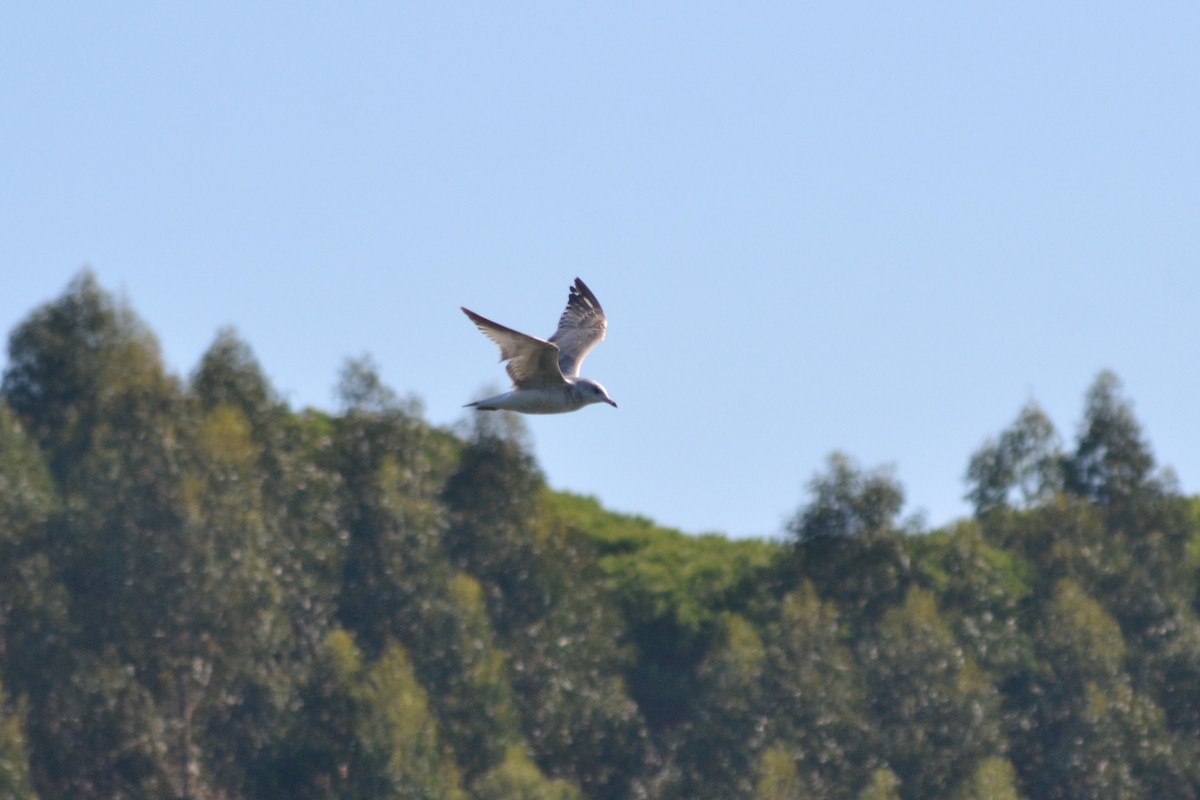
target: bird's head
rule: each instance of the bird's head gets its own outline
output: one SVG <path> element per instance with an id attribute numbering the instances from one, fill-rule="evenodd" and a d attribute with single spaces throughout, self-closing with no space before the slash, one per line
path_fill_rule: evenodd
<path id="1" fill-rule="evenodd" d="M 587 378 L 581 378 L 576 380 L 575 384 L 580 392 L 585 404 L 598 403 L 602 402 L 611 405 L 616 409 L 617 405 L 609 396 L 606 390 L 602 385 L 595 381 Z"/>

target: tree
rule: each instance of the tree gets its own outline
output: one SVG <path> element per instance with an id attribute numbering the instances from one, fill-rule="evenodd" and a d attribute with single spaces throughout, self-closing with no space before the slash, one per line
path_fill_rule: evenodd
<path id="1" fill-rule="evenodd" d="M 127 307 L 110 298 L 87 272 L 73 282 L 63 297 L 39 310 L 17 329 L 9 345 L 13 364 L 5 376 L 4 393 L 47 456 L 65 512 L 52 523 L 46 556 L 62 585 L 69 638 L 56 670 L 32 701 L 39 723 L 30 729 L 38 762 L 61 767 L 37 770 L 57 787 L 111 786 L 114 792 L 191 797 L 242 782 L 233 760 L 264 727 L 262 717 L 246 720 L 253 698 L 269 696 L 287 671 L 278 668 L 295 649 L 276 570 L 286 546 L 274 538 L 257 474 L 261 449 L 241 408 L 227 403 L 199 409 L 163 369 L 156 342 Z M 40 721 L 56 703 L 74 715 L 71 730 L 42 730 Z M 102 777 L 114 746 L 139 754 L 129 767 Z M 213 730 L 213 747 L 201 747 L 200 739 Z M 119 712 L 108 705 L 118 697 L 127 699 Z"/>
<path id="2" fill-rule="evenodd" d="M 890 530 L 904 502 L 903 489 L 894 478 L 890 469 L 883 468 L 864 473 L 844 454 L 834 453 L 828 457 L 828 474 L 815 476 L 808 486 L 812 499 L 796 516 L 787 528 L 799 544 L 827 538 L 869 538 Z"/>
<path id="3" fill-rule="evenodd" d="M 479 779 L 473 787 L 475 796 L 489 800 L 583 800 L 578 789 L 565 780 L 546 778 L 519 746 L 510 745 L 507 750 L 504 759 Z"/>
<path id="4" fill-rule="evenodd" d="M 612 800 L 629 796 L 648 763 L 647 733 L 643 719 L 626 688 L 624 674 L 632 665 L 631 650 L 625 645 L 621 621 L 601 595 L 595 583 L 577 581 L 575 598 L 565 599 L 568 591 L 554 590 L 555 601 L 546 615 L 522 629 L 509 640 L 510 672 L 525 733 L 536 761 L 548 775 L 566 780 L 582 789 L 589 798 Z M 580 574 L 565 561 L 567 580 Z"/>
<path id="5" fill-rule="evenodd" d="M 37 701 L 39 740 L 34 742 L 39 793 L 46 797 L 104 798 L 181 797 L 173 764 L 167 755 L 172 745 L 161 723 L 161 712 L 148 690 L 136 678 L 132 670 L 120 662 L 112 649 L 100 654 L 75 652 L 69 671 L 57 679 Z"/>
<path id="6" fill-rule="evenodd" d="M 1154 667 L 1159 676 L 1156 682 L 1160 691 L 1159 700 L 1172 727 L 1200 742 L 1200 704 L 1193 702 L 1193 698 L 1200 697 L 1200 622 L 1193 618 L 1188 621 L 1179 635 L 1156 657 Z"/>
<path id="7" fill-rule="evenodd" d="M 311 673 L 299 695 L 300 705 L 288 731 L 252 772 L 254 797 L 285 797 L 309 800 L 332 798 L 415 800 L 466 800 L 457 766 L 444 742 L 425 693 L 402 646 L 388 641 L 377 660 L 368 663 L 345 630 L 333 630 L 318 653 Z"/>
<path id="8" fill-rule="evenodd" d="M 459 785 L 458 773 L 449 751 L 440 741 L 437 723 L 430 713 L 424 691 L 418 682 L 405 652 L 398 644 L 390 643 L 378 661 L 367 669 L 359 693 L 359 715 L 358 734 L 362 750 L 362 762 L 370 771 L 361 776 L 360 790 L 362 798 L 393 797 L 402 800 L 425 800 L 430 797 L 448 800 L 467 800 Z"/>
<path id="9" fill-rule="evenodd" d="M 111 387 L 115 384 L 125 386 L 128 394 L 159 391 L 165 381 L 157 342 L 128 306 L 102 291 L 91 271 L 83 271 L 72 280 L 64 294 L 56 301 L 42 306 L 12 332 L 8 346 L 9 363 L 0 385 L 5 401 L 29 429 L 31 436 L 47 456 L 52 473 L 60 481 L 88 448 L 95 427 L 114 411 Z"/>
<path id="10" fill-rule="evenodd" d="M 19 420 L 0 401 L 0 665 L 10 686 L 20 694 L 39 694 L 47 679 L 47 667 L 56 663 L 61 651 L 62 634 L 69 627 L 66 596 L 55 568 L 57 561 L 52 543 L 51 529 L 61 512 L 56 490 L 48 469 L 36 447 L 28 438 Z"/>
<path id="11" fill-rule="evenodd" d="M 445 538 L 446 552 L 456 567 L 476 577 L 483 586 L 491 619 L 502 637 L 541 616 L 545 610 L 545 600 L 531 574 L 533 563 L 533 520 L 536 510 L 536 499 L 544 481 L 532 458 L 515 439 L 502 438 L 481 430 L 461 453 L 457 470 L 447 481 L 442 499 L 449 511 L 450 521 Z"/>
<path id="12" fill-rule="evenodd" d="M 1066 488 L 1076 495 L 1105 507 L 1115 514 L 1126 513 L 1139 496 L 1156 488 L 1151 479 L 1154 460 L 1129 403 L 1120 396 L 1120 382 L 1113 373 L 1104 370 L 1087 391 L 1084 417 L 1075 452 L 1066 463 Z"/>
<path id="13" fill-rule="evenodd" d="M 224 405 L 239 409 L 253 428 L 258 429 L 269 425 L 274 412 L 283 410 L 249 345 L 239 338 L 233 328 L 222 328 L 213 343 L 203 355 L 191 378 L 191 389 L 207 412 Z"/>
<path id="14" fill-rule="evenodd" d="M 755 800 L 804 800 L 810 796 L 797 772 L 794 757 L 787 748 L 775 745 L 764 750 L 759 761 L 754 796 Z"/>
<path id="15" fill-rule="evenodd" d="M 437 446 L 429 432 L 363 362 L 350 362 L 343 373 L 340 395 L 349 409 L 333 422 L 328 466 L 340 479 L 338 528 L 347 536 L 337 616 L 342 625 L 353 632 L 369 657 L 376 657 L 389 637 L 397 639 L 409 649 L 420 670 L 426 648 L 419 640 L 423 630 L 421 614 L 438 603 L 447 604 L 451 569 L 441 545 L 447 520 L 438 499 L 444 481 Z"/>
<path id="16" fill-rule="evenodd" d="M 894 772 L 887 768 L 883 767 L 875 769 L 872 773 L 869 780 L 857 796 L 856 800 L 900 800 L 899 789 L 901 782 Z"/>
<path id="17" fill-rule="evenodd" d="M 982 516 L 991 510 L 1012 506 L 1014 493 L 1019 499 L 1020 504 L 1027 507 L 1050 497 L 1061 488 L 1064 457 L 1060 454 L 1057 434 L 1050 420 L 1036 403 L 1030 402 L 1022 409 L 1014 423 L 994 441 L 990 440 L 972 456 L 968 466 L 966 479 L 970 489 L 966 497 L 974 504 L 977 516 Z"/>
<path id="18" fill-rule="evenodd" d="M 221 465 L 211 477 L 227 484 L 213 488 L 223 494 L 231 492 L 246 497 L 263 532 L 289 618 L 308 655 L 317 650 L 328 633 L 341 583 L 347 536 L 338 517 L 338 476 L 329 465 L 333 439 L 329 418 L 317 412 L 292 415 L 265 376 L 249 345 L 228 328 L 221 330 L 190 378 L 191 397 L 198 406 L 200 448 Z"/>
<path id="19" fill-rule="evenodd" d="M 289 699 L 294 709 L 286 716 L 284 729 L 246 757 L 247 795 L 254 798 L 289 797 L 298 800 L 323 800 L 327 798 L 348 796 L 352 767 L 359 752 L 356 726 L 358 721 L 357 690 L 363 669 L 361 653 L 345 630 L 334 629 L 317 649 L 307 672 Z"/>
<path id="20" fill-rule="evenodd" d="M 955 800 L 1022 800 L 1022 796 L 1017 787 L 1017 777 L 1011 762 L 1001 757 L 990 757 L 983 760 L 969 778 L 958 787 L 954 796 Z"/>
<path id="21" fill-rule="evenodd" d="M 49 783 L 37 779 L 45 770 L 43 743 L 56 741 L 62 721 L 45 712 L 44 694 L 62 673 L 70 657 L 67 642 L 70 629 L 68 598 L 56 570 L 51 530 L 61 511 L 53 481 L 44 460 L 13 413 L 0 400 L 0 669 L 4 674 L 0 694 L 0 797 L 33 798 L 35 782 L 46 788 Z M 12 703 L 14 697 L 25 699 Z"/>
<path id="22" fill-rule="evenodd" d="M 1109 614 L 1074 581 L 1063 579 L 1056 584 L 1053 595 L 1040 620 L 1037 642 L 1039 653 L 1053 669 L 1058 684 L 1067 689 L 1082 686 L 1086 680 L 1107 686 L 1120 680 L 1124 673 L 1123 667 L 1126 645 L 1117 621 Z"/>
<path id="23" fill-rule="evenodd" d="M 1134 689 L 1125 668 L 1126 644 L 1116 620 L 1071 580 L 1059 580 L 1036 625 L 1035 645 L 1045 664 L 1013 699 L 1020 723 L 1014 727 L 1014 762 L 1031 797 L 1195 797 L 1197 784 L 1193 760 L 1167 729 L 1163 713 L 1149 697 Z"/>
<path id="24" fill-rule="evenodd" d="M 989 544 L 983 535 L 980 522 L 970 520 L 958 523 L 947 530 L 929 533 L 913 539 L 912 547 L 915 581 L 936 596 L 943 615 L 958 641 L 975 662 L 1001 682 L 1028 669 L 1032 658 L 1028 634 L 1022 630 L 1022 611 L 1032 592 L 1033 569 L 1031 565 L 1011 551 Z"/>
<path id="25" fill-rule="evenodd" d="M 792 771 L 809 796 L 818 797 L 847 797 L 848 788 L 864 781 L 869 759 L 870 729 L 865 712 L 864 679 L 842 639 L 841 620 L 835 606 L 819 599 L 811 582 L 805 582 L 799 589 L 782 598 L 778 623 L 768 631 L 763 686 L 765 707 L 771 709 L 768 719 L 768 735 L 785 744 L 795 756 Z"/>
<path id="26" fill-rule="evenodd" d="M 820 595 L 830 600 L 846 613 L 850 625 L 870 626 L 886 608 L 901 600 L 911 578 L 911 564 L 907 551 L 906 537 L 895 520 L 903 504 L 903 489 L 887 468 L 864 473 L 845 455 L 835 453 L 829 457 L 828 474 L 815 476 L 810 485 L 811 501 L 796 514 L 787 529 L 793 535 L 794 547 L 786 557 L 794 566 L 792 574 L 812 580 Z"/>
<path id="27" fill-rule="evenodd" d="M 21 709 L 12 707 L 1 685 L 0 688 L 0 796 L 14 800 L 36 800 L 36 795 L 33 788 L 29 765 L 28 746 L 24 730 L 23 714 Z"/>
<path id="28" fill-rule="evenodd" d="M 74 753 L 57 774 L 61 785 L 108 786 L 119 792 L 185 792 L 191 771 L 164 748 L 152 747 L 137 725 L 153 729 L 162 717 L 181 722 L 170 699 L 180 667 L 174 634 L 182 628 L 188 570 L 181 491 L 187 439 L 178 384 L 163 372 L 157 344 L 131 312 L 99 289 L 90 273 L 83 273 L 57 302 L 44 306 L 17 328 L 10 340 L 10 367 L 4 376 L 4 396 L 45 453 L 68 512 L 56 534 L 55 564 L 66 590 L 75 652 L 42 701 L 62 700 L 79 718 L 73 737 L 36 737 L 40 757 L 50 763 L 60 757 L 49 750 L 58 747 Z M 137 755 L 127 768 L 103 777 L 108 748 L 129 746 Z M 128 698 L 127 706 L 116 713 L 106 705 L 114 695 Z M 186 736 L 167 742 L 182 745 Z"/>
<path id="29" fill-rule="evenodd" d="M 868 688 L 872 724 L 883 759 L 895 772 L 909 797 L 931 797 L 963 780 L 982 759 L 1003 752 L 1004 740 L 998 724 L 998 693 L 959 646 L 938 611 L 933 595 L 915 586 L 908 593 L 903 605 L 885 612 L 874 635 L 861 640 L 857 649 Z"/>
<path id="30" fill-rule="evenodd" d="M 444 649 L 425 666 L 429 684 L 437 691 L 439 711 L 447 741 L 454 749 L 469 781 L 501 763 L 511 747 L 522 743 L 513 690 L 508 680 L 505 656 L 498 646 L 486 613 L 481 585 L 470 576 L 459 572 L 452 578 L 451 587 L 454 614 L 441 620 L 443 629 L 448 633 Z"/>
<path id="31" fill-rule="evenodd" d="M 685 748 L 680 754 L 683 776 L 681 796 L 691 798 L 723 798 L 748 796 L 753 792 L 755 781 L 754 769 L 763 748 L 767 714 L 762 691 L 762 682 L 766 654 L 761 639 L 747 619 L 735 614 L 726 617 L 712 649 L 700 665 L 697 674 L 697 695 L 692 718 L 685 733 Z"/>

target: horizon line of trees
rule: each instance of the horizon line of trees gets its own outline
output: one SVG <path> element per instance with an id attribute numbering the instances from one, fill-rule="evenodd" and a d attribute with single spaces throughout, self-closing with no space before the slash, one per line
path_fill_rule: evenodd
<path id="1" fill-rule="evenodd" d="M 366 359 L 346 364 L 337 413 L 290 409 L 267 382 L 248 345 L 224 329 L 185 381 L 165 372 L 156 340 L 136 315 L 85 272 L 11 332 L 0 394 L 0 798 L 189 798 L 719 799 L 952 800 L 1200 797 L 1200 500 L 1182 495 L 1169 470 L 1160 470 L 1114 374 L 1102 372 L 1086 393 L 1080 431 L 1069 450 L 1035 403 L 970 457 L 964 477 L 974 516 L 933 532 L 900 517 L 904 489 L 889 469 L 865 469 L 837 452 L 811 481 L 782 543 L 686 536 L 549 489 L 509 418 L 482 416 L 466 434 L 434 428 L 384 384 Z"/>

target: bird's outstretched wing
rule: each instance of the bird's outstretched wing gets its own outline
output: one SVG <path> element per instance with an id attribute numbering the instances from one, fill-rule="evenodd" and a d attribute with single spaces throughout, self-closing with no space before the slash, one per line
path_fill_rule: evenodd
<path id="1" fill-rule="evenodd" d="M 558 346 L 558 366 L 564 376 L 574 378 L 578 376 L 581 363 L 591 350 L 604 339 L 607 325 L 605 314 L 599 302 L 589 288 L 577 277 L 569 292 L 567 306 L 560 318 L 557 331 L 549 338 L 549 342 Z"/>
<path id="2" fill-rule="evenodd" d="M 460 308 L 483 334 L 500 347 L 501 361 L 507 361 L 506 369 L 516 389 L 562 386 L 565 381 L 559 366 L 560 350 L 558 345 L 511 329 L 485 318 L 464 307 Z"/>

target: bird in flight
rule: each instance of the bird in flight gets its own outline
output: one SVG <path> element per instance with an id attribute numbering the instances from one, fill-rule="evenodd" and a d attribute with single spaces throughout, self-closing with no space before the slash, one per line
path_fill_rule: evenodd
<path id="1" fill-rule="evenodd" d="M 516 331 L 487 319 L 465 307 L 461 309 L 480 331 L 497 345 L 513 385 L 511 391 L 465 405 L 480 410 L 506 410 L 524 413 L 545 414 L 571 412 L 593 403 L 605 403 L 617 406 L 600 383 L 579 376 L 580 365 L 589 352 L 604 339 L 607 323 L 603 309 L 592 291 L 578 277 L 570 288 L 566 308 L 561 316 L 555 333 L 545 340 Z"/>

